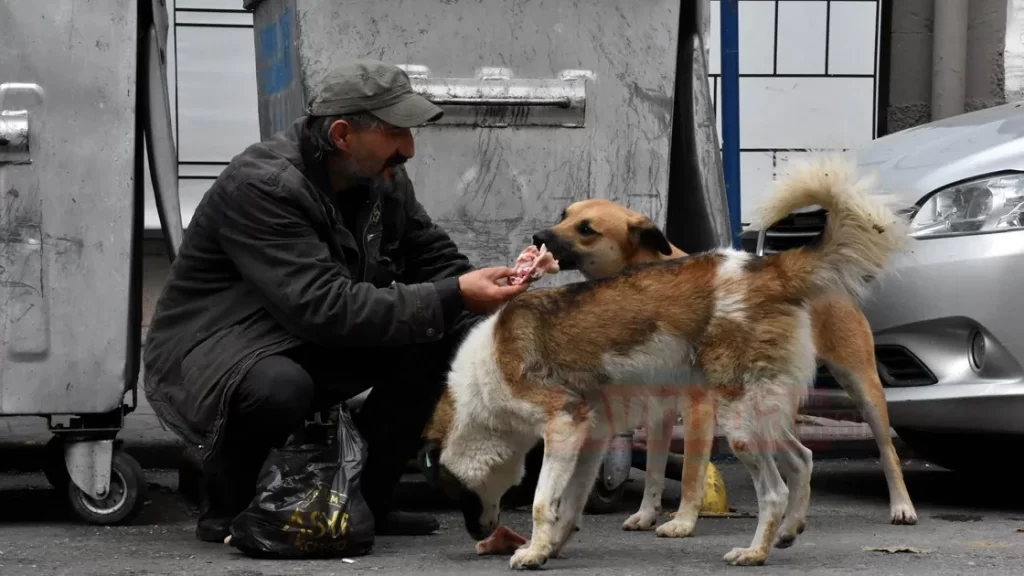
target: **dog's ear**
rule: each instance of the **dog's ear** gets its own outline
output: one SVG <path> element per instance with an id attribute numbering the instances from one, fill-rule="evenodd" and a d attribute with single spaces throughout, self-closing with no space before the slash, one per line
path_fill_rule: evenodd
<path id="1" fill-rule="evenodd" d="M 638 246 L 666 255 L 672 255 L 672 246 L 664 234 L 653 221 L 648 218 L 643 218 L 633 222 L 629 226 L 629 232 L 631 237 Z"/>
<path id="2" fill-rule="evenodd" d="M 557 221 L 559 223 L 563 222 L 567 219 L 568 206 L 562 210 Z"/>

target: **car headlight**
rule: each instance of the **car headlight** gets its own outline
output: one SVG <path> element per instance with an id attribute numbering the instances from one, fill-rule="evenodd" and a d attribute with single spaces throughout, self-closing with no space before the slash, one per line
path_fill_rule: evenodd
<path id="1" fill-rule="evenodd" d="M 1013 230 L 1024 228 L 1024 174 L 1008 174 L 989 177 L 952 186 L 932 194 L 916 212 L 911 222 L 910 236 L 918 238 L 937 236 L 954 236 Z"/>

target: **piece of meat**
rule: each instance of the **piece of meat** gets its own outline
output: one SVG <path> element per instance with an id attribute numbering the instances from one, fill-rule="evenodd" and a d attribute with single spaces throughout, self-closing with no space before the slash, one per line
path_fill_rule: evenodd
<path id="1" fill-rule="evenodd" d="M 547 251 L 546 246 L 542 244 L 540 248 L 530 245 L 519 254 L 514 265 L 515 274 L 510 280 L 510 285 L 517 285 L 537 280 L 545 274 L 559 272 L 559 266 L 552 254 Z"/>
<path id="2" fill-rule="evenodd" d="M 492 535 L 476 544 L 476 550 L 478 555 L 511 555 L 521 546 L 527 543 L 527 539 L 519 535 L 503 525 L 497 528 Z"/>

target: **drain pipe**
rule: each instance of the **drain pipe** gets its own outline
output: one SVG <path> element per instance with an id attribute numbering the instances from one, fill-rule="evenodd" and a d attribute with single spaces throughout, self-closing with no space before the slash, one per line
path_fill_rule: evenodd
<path id="1" fill-rule="evenodd" d="M 968 0 L 934 0 L 934 26 L 932 56 L 932 72 L 931 115 L 933 121 L 962 114 L 965 110 L 967 42 L 968 33 Z"/>
<path id="2" fill-rule="evenodd" d="M 741 249 L 741 238 L 740 143 L 739 64 L 739 37 L 738 0 L 720 0 L 720 11 L 721 97 L 722 150 L 723 168 L 726 190 L 726 196 L 730 219 L 731 233 L 734 248 Z"/>

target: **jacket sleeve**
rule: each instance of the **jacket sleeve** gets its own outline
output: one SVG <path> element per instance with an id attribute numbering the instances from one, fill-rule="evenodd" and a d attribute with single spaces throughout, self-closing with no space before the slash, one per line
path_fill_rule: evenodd
<path id="1" fill-rule="evenodd" d="M 287 329 L 301 338 L 323 345 L 391 346 L 436 341 L 444 335 L 444 311 L 437 287 L 432 283 L 395 284 L 387 288 L 377 288 L 372 283 L 353 282 L 346 269 L 333 259 L 326 245 L 318 236 L 301 206 L 284 194 L 277 192 L 274 184 L 259 180 L 249 180 L 240 184 L 233 192 L 238 201 L 223 212 L 219 234 L 221 245 L 242 276 L 263 298 L 270 313 Z"/>

